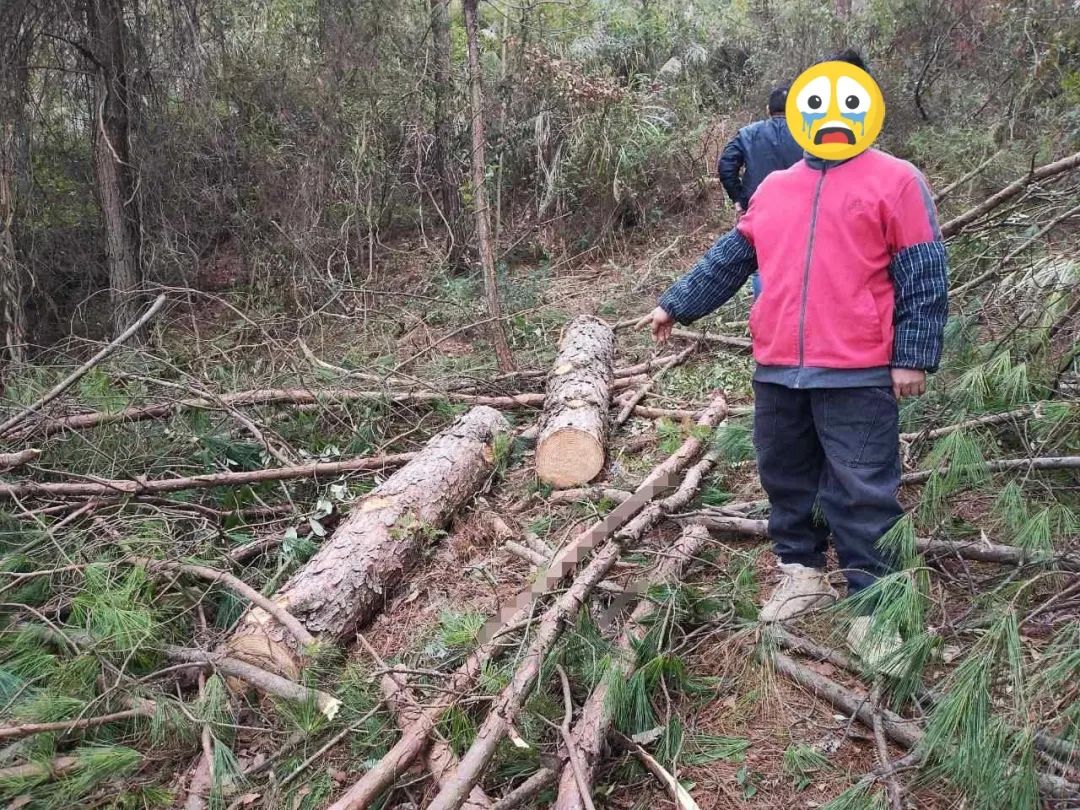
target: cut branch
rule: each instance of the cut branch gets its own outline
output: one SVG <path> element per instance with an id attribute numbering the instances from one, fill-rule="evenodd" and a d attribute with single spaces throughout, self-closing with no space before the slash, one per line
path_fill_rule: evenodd
<path id="1" fill-rule="evenodd" d="M 247 471 L 216 473 L 185 477 L 149 480 L 141 478 L 129 479 L 94 479 L 76 482 L 24 482 L 16 484 L 0 483 L 0 498 L 57 497 L 84 497 L 156 494 L 224 486 L 242 486 L 254 483 L 334 476 L 347 472 L 376 471 L 405 464 L 416 457 L 417 453 L 402 453 L 371 457 L 361 457 L 338 462 L 319 462 L 297 466 Z"/>
<path id="2" fill-rule="evenodd" d="M 39 399 L 0 424 L 0 437 L 4 437 L 11 433 L 12 429 L 65 392 L 88 372 L 98 365 L 129 339 L 141 333 L 144 327 L 154 318 L 164 305 L 167 297 L 162 293 L 139 318 L 92 357 Z"/>
<path id="3" fill-rule="evenodd" d="M 44 723 L 29 723 L 0 728 L 0 740 L 8 740 L 19 739 L 39 733 L 68 733 L 132 719 L 149 717 L 154 714 L 155 706 L 152 702 L 146 701 L 137 707 L 99 716 Z"/>
<path id="4" fill-rule="evenodd" d="M 916 538 L 916 547 L 919 552 L 931 557 L 953 556 L 972 561 L 1018 566 L 1035 563 L 1052 564 L 1069 571 L 1080 571 L 1080 557 L 1067 554 L 1046 556 L 1018 547 L 993 543 L 982 539 L 957 541 L 937 539 Z M 712 509 L 706 509 L 686 515 L 687 519 L 700 524 L 713 531 L 737 534 L 763 539 L 768 538 L 768 521 L 740 518 L 719 514 Z"/>
<path id="5" fill-rule="evenodd" d="M 1002 189 L 984 201 L 945 223 L 941 227 L 942 236 L 946 238 L 956 235 L 973 222 L 1014 197 L 1031 184 L 1072 170 L 1080 166 L 1080 151 L 1059 160 L 1036 168 Z"/>
<path id="6" fill-rule="evenodd" d="M 651 501 L 601 548 L 571 586 L 544 616 L 521 657 L 519 666 L 508 685 L 494 702 L 472 745 L 462 758 L 460 766 L 429 806 L 430 810 L 457 810 L 495 755 L 498 746 L 535 686 L 543 662 L 568 623 L 572 622 L 584 602 L 621 555 L 622 550 L 628 543 L 639 540 L 669 512 L 682 508 L 692 500 L 699 488 L 704 476 L 715 462 L 717 454 L 710 452 L 689 470 L 676 491 L 664 499 Z M 562 576 L 549 576 L 545 578 L 548 588 L 554 587 Z"/>
<path id="7" fill-rule="evenodd" d="M 1080 469 L 1080 456 L 1065 456 L 1063 457 L 1039 457 L 997 460 L 986 462 L 985 469 L 991 473 L 1007 472 L 1016 470 L 1031 471 L 1053 471 L 1073 469 Z M 946 473 L 949 469 L 947 465 L 939 469 L 922 470 L 906 474 L 901 479 L 904 485 L 923 483 L 930 479 L 936 472 Z"/>
<path id="8" fill-rule="evenodd" d="M 144 558 L 133 558 L 132 562 L 151 571 L 160 569 L 182 573 L 204 579 L 210 582 L 219 582 L 268 613 L 289 631 L 298 644 L 303 648 L 315 643 L 315 639 L 299 621 L 279 605 L 237 577 L 229 573 L 208 567 Z"/>
<path id="9" fill-rule="evenodd" d="M 334 719 L 341 705 L 341 701 L 327 693 L 307 687 L 293 681 L 244 661 L 219 653 L 186 648 L 166 644 L 163 649 L 165 655 L 168 659 L 179 662 L 204 665 L 220 672 L 231 678 L 240 680 L 269 694 L 285 699 L 300 702 L 313 702 L 328 719 Z"/>
<path id="10" fill-rule="evenodd" d="M 915 749 L 923 739 L 923 732 L 916 721 L 906 719 L 884 708 L 875 709 L 864 696 L 853 693 L 838 683 L 798 663 L 784 654 L 776 652 L 772 656 L 772 662 L 777 671 L 846 714 L 857 719 L 869 728 L 873 728 L 875 711 L 880 712 L 880 720 L 883 732 L 888 739 L 907 750 Z M 1073 799 L 1080 795 L 1080 787 L 1058 777 L 1042 773 L 1037 775 L 1040 792 L 1053 798 Z"/>
<path id="11" fill-rule="evenodd" d="M 19 467 L 34 460 L 40 456 L 41 451 L 33 448 L 28 448 L 23 450 L 11 453 L 0 453 L 0 472 L 5 472 Z"/>
<path id="12" fill-rule="evenodd" d="M 693 343 L 673 358 L 658 368 L 655 374 L 651 376 L 628 398 L 615 419 L 615 424 L 618 428 L 624 424 L 648 392 L 669 370 L 685 361 L 698 347 L 698 343 Z"/>
<path id="13" fill-rule="evenodd" d="M 604 753 L 604 746 L 612 723 L 610 693 L 611 679 L 604 677 L 587 699 L 573 733 L 575 745 L 581 754 L 582 779 L 591 788 L 594 770 Z M 656 611 L 655 603 L 643 599 L 637 605 L 627 621 L 616 643 L 617 652 L 612 661 L 613 675 L 616 679 L 629 677 L 637 666 L 636 645 L 644 636 Z M 655 584 L 671 584 L 681 580 L 689 563 L 709 540 L 708 532 L 702 525 L 692 525 L 685 528 L 669 555 L 665 556 L 657 570 L 654 580 Z M 556 810 L 585 810 L 573 775 L 564 769 L 555 806 Z"/>

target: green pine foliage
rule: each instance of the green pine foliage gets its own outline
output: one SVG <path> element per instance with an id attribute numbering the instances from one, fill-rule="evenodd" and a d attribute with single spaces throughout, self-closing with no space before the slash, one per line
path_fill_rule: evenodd
<path id="1" fill-rule="evenodd" d="M 813 746 L 802 744 L 791 744 L 784 752 L 782 762 L 783 770 L 792 780 L 797 791 L 805 790 L 819 772 L 830 768 L 831 764 L 826 756 Z"/>

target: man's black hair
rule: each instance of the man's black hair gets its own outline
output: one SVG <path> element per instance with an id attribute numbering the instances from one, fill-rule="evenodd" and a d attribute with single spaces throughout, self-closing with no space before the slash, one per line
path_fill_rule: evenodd
<path id="1" fill-rule="evenodd" d="M 869 69 L 859 53 L 852 48 L 845 48 L 831 57 L 830 61 L 839 61 L 851 64 L 869 73 Z"/>
<path id="2" fill-rule="evenodd" d="M 768 112 L 771 114 L 781 114 L 785 112 L 787 98 L 790 85 L 785 83 L 774 87 L 771 91 L 768 98 Z"/>

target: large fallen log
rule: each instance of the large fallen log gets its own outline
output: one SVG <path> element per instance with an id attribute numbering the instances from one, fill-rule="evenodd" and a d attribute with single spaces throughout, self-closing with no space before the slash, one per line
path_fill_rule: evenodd
<path id="1" fill-rule="evenodd" d="M 604 754 L 604 748 L 611 725 L 610 678 L 604 677 L 590 695 L 572 732 L 575 745 L 580 754 L 583 781 L 592 786 L 594 769 Z M 617 653 L 612 661 L 613 677 L 629 677 L 638 663 L 634 645 L 645 636 L 649 623 L 656 611 L 656 604 L 646 599 L 639 602 L 628 619 L 616 643 Z M 688 564 L 709 540 L 708 532 L 702 525 L 688 525 L 659 566 L 654 577 L 655 584 L 667 584 L 680 581 Z M 586 810 L 573 773 L 565 768 L 560 781 L 558 796 L 554 806 L 558 810 Z"/>
<path id="2" fill-rule="evenodd" d="M 415 458 L 368 494 L 355 502 L 349 514 L 315 555 L 275 594 L 274 601 L 305 625 L 310 633 L 336 642 L 373 618 L 388 594 L 404 579 L 424 548 L 466 500 L 473 496 L 491 474 L 495 461 L 492 445 L 495 435 L 510 429 L 502 414 L 490 408 L 478 406 L 433 438 Z M 302 656 L 290 632 L 264 610 L 253 606 L 243 617 L 226 647 L 232 655 L 295 679 L 299 674 Z"/>
<path id="3" fill-rule="evenodd" d="M 660 500 L 653 500 L 598 550 L 586 568 L 574 583 L 545 615 L 539 626 L 531 636 L 529 645 L 520 655 L 520 662 L 510 682 L 490 706 L 488 714 L 473 743 L 463 756 L 458 769 L 445 780 L 442 789 L 429 806 L 429 810 L 458 810 L 466 800 L 470 791 L 479 781 L 513 722 L 536 685 L 542 664 L 568 623 L 572 622 L 585 600 L 618 559 L 626 545 L 639 540 L 667 514 L 684 507 L 694 498 L 706 473 L 715 463 L 717 455 L 711 451 L 686 472 L 684 479 L 675 492 Z"/>
<path id="4" fill-rule="evenodd" d="M 614 355 L 614 334 L 610 326 L 596 318 L 582 315 L 570 323 L 565 332 L 548 383 L 535 454 L 536 473 L 541 481 L 557 488 L 577 486 L 592 480 L 604 467 L 609 419 L 608 414 Z"/>
<path id="5" fill-rule="evenodd" d="M 700 434 L 690 433 L 676 452 L 653 470 L 634 494 L 643 500 L 635 505 L 633 495 L 627 502 L 631 506 L 621 513 L 624 504 L 594 524 L 561 549 L 546 571 L 536 579 L 534 586 L 502 605 L 489 623 L 495 625 L 493 629 L 481 631 L 481 644 L 446 681 L 443 694 L 427 705 L 415 723 L 404 729 L 397 743 L 327 810 L 361 810 L 370 806 L 399 777 L 409 769 L 428 744 L 429 738 L 440 718 L 474 682 L 484 666 L 499 649 L 499 638 L 531 615 L 535 600 L 558 585 L 599 542 L 610 537 L 645 506 L 649 500 L 665 493 L 666 483 L 702 450 L 705 440 Z M 726 415 L 726 399 L 718 393 L 699 419 L 698 426 L 714 428 Z M 530 790 L 546 779 L 530 784 Z M 556 610 L 557 603 L 547 610 Z"/>

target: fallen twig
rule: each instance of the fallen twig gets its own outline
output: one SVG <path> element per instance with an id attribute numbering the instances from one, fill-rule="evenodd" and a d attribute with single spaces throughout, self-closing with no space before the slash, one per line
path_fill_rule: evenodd
<path id="1" fill-rule="evenodd" d="M 132 719 L 149 717 L 153 715 L 156 706 L 150 701 L 146 701 L 133 708 L 99 716 L 43 723 L 27 723 L 8 727 L 0 728 L 0 740 L 8 740 L 19 739 L 39 733 L 65 733 L 97 727 L 111 723 Z"/>
<path id="2" fill-rule="evenodd" d="M 1070 554 L 1044 555 L 1018 547 L 994 543 L 983 539 L 961 540 L 955 541 L 939 539 L 916 538 L 916 547 L 922 554 L 938 556 L 954 556 L 969 560 L 1019 566 L 1036 562 L 1056 565 L 1064 570 L 1080 572 L 1080 558 Z M 710 530 L 744 535 L 763 539 L 768 537 L 768 521 L 733 517 L 715 512 L 711 507 L 679 517 L 687 520 L 700 523 Z"/>
<path id="3" fill-rule="evenodd" d="M 62 394 L 86 374 L 110 355 L 120 346 L 137 333 L 154 318 L 164 305 L 167 297 L 162 293 L 137 320 L 100 350 L 92 357 L 37 400 L 0 424 L 0 437 L 4 437 L 11 433 L 12 429 Z"/>
<path id="4" fill-rule="evenodd" d="M 219 582 L 271 615 L 291 633 L 302 648 L 314 644 L 317 640 L 301 623 L 279 604 L 268 598 L 232 574 L 209 567 L 137 557 L 132 558 L 132 562 L 151 571 L 158 569 L 178 572 L 201 578 L 211 582 Z"/>
<path id="5" fill-rule="evenodd" d="M 59 497 L 89 497 L 127 494 L 132 495 L 156 494 L 222 486 L 242 486 L 253 483 L 333 476 L 346 472 L 376 471 L 405 464 L 415 457 L 417 453 L 400 453 L 369 457 L 362 457 L 335 462 L 317 462 L 303 465 L 246 471 L 212 473 L 195 476 L 149 480 L 143 478 L 123 479 L 93 479 L 75 482 L 23 482 L 16 484 L 0 483 L 0 498 Z"/>
<path id="6" fill-rule="evenodd" d="M 941 229 L 942 236 L 947 238 L 955 235 L 979 218 L 1024 190 L 1030 184 L 1071 170 L 1080 166 L 1080 151 L 1059 160 L 1033 169 L 1025 175 L 1019 178 L 985 200 L 956 217 L 942 224 Z"/>
<path id="7" fill-rule="evenodd" d="M 638 387 L 626 401 L 615 418 L 614 425 L 619 428 L 628 420 L 634 410 L 652 387 L 672 368 L 682 363 L 697 350 L 699 344 L 693 343 L 658 368 L 655 373 L 647 378 L 643 384 Z"/>
<path id="8" fill-rule="evenodd" d="M 622 734 L 618 734 L 619 741 L 640 760 L 644 767 L 652 773 L 663 785 L 678 808 L 682 810 L 699 810 L 699 807 L 687 790 L 653 757 L 639 744 Z"/>
<path id="9" fill-rule="evenodd" d="M 771 656 L 772 663 L 779 672 L 848 715 L 856 718 L 866 726 L 872 728 L 874 721 L 874 710 L 865 698 L 849 691 L 838 683 L 798 663 L 784 654 L 777 652 Z M 883 732 L 888 739 L 907 750 L 916 749 L 924 736 L 916 721 L 906 719 L 882 707 L 879 714 Z M 1073 799 L 1080 795 L 1080 787 L 1059 777 L 1039 772 L 1037 776 L 1040 792 L 1055 798 Z"/>

